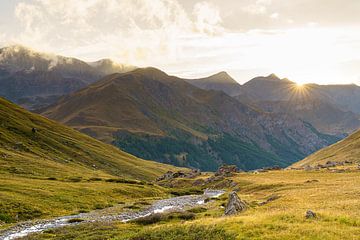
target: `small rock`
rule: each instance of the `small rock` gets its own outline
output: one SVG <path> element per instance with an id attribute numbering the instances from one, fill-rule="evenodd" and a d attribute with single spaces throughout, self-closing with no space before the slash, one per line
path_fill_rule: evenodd
<path id="1" fill-rule="evenodd" d="M 319 182 L 319 180 L 315 179 L 311 179 L 313 180 L 308 180 L 304 182 L 306 183 L 312 183 Z"/>
<path id="2" fill-rule="evenodd" d="M 307 210 L 305 217 L 307 219 L 317 218 L 316 217 L 316 213 L 315 213 L 311 210 Z"/>
<path id="3" fill-rule="evenodd" d="M 313 170 L 313 167 L 312 167 L 308 165 L 304 167 L 305 172 L 306 171 L 310 171 Z"/>
<path id="4" fill-rule="evenodd" d="M 225 209 L 225 215 L 232 215 L 245 211 L 247 208 L 246 203 L 239 198 L 236 192 L 235 193 L 234 191 L 229 194 L 229 198 Z"/>

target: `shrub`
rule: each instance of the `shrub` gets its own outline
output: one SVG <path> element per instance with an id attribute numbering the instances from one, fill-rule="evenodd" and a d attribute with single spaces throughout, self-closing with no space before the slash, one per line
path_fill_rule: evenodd
<path id="1" fill-rule="evenodd" d="M 198 207 L 196 208 L 195 208 L 188 210 L 189 212 L 194 213 L 201 213 L 207 211 L 207 209 L 203 207 Z"/>
<path id="2" fill-rule="evenodd" d="M 152 214 L 144 217 L 139 218 L 134 220 L 134 222 L 138 224 L 145 225 L 153 224 L 159 222 L 164 219 L 164 217 L 163 215 L 159 213 L 154 213 L 156 214 Z"/>
<path id="3" fill-rule="evenodd" d="M 102 181 L 102 178 L 94 177 L 93 177 L 88 180 L 90 181 Z"/>
<path id="4" fill-rule="evenodd" d="M 73 218 L 66 221 L 69 223 L 77 223 L 85 221 L 84 220 L 80 218 Z"/>

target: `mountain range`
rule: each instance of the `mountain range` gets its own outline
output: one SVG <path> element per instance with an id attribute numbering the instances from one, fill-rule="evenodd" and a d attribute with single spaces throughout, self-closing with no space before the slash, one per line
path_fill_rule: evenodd
<path id="1" fill-rule="evenodd" d="M 326 146 L 333 144 L 360 127 L 359 114 L 356 105 L 350 102 L 349 95 L 358 101 L 359 86 L 354 85 L 344 85 L 326 86 L 311 84 L 300 86 L 287 79 L 280 79 L 274 74 L 264 77 L 257 77 L 242 85 L 225 72 L 199 79 L 184 79 L 169 75 L 156 68 L 136 68 L 132 66 L 117 64 L 107 59 L 89 63 L 76 59 L 36 52 L 20 46 L 14 46 L 0 49 L 0 95 L 10 100 L 47 117 L 77 129 L 104 142 L 113 144 L 119 148 L 140 158 L 205 170 L 214 170 L 222 164 L 234 164 L 245 170 L 277 165 L 287 166 Z"/>
<path id="2" fill-rule="evenodd" d="M 22 46 L 14 45 L 16 46 L 5 47 L 0 49 L 0 95 L 29 109 L 34 109 L 42 107 L 52 103 L 60 96 L 76 91 L 94 82 L 100 78 L 106 75 L 117 72 L 125 72 L 133 69 L 136 67 L 118 64 L 108 59 L 103 59 L 95 62 L 89 63 L 76 59 L 50 54 L 37 52 Z"/>
<path id="3" fill-rule="evenodd" d="M 233 80 L 221 78 L 216 78 L 217 74 L 210 77 L 198 80 L 188 80 L 189 83 L 207 90 L 217 90 L 222 91 L 244 103 L 248 104 L 267 112 L 286 114 L 298 118 L 311 124 L 320 131 L 329 134 L 343 137 L 351 133 L 360 127 L 360 114 L 357 103 L 360 103 L 360 87 L 353 85 L 326 85 L 308 84 L 300 85 L 287 79 L 281 79 L 274 74 L 264 77 L 257 77 L 249 81 L 242 85 Z M 231 87 L 228 86 L 231 81 Z"/>
<path id="4" fill-rule="evenodd" d="M 212 170 L 223 164 L 235 164 L 243 169 L 253 169 L 261 167 L 277 165 L 284 166 L 296 161 L 321 148 L 337 141 L 337 137 L 320 133 L 310 124 L 284 114 L 265 113 L 240 102 L 221 91 L 211 91 L 203 90 L 192 85 L 183 79 L 169 75 L 155 68 L 140 68 L 127 73 L 110 75 L 83 89 L 60 99 L 57 103 L 45 109 L 40 114 L 73 127 L 94 137 L 114 144 L 124 150 L 139 157 L 177 165 Z"/>

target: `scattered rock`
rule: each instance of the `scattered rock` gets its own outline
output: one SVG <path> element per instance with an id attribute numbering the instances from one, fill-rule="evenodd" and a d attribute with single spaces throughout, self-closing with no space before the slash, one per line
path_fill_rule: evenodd
<path id="1" fill-rule="evenodd" d="M 229 198 L 225 209 L 225 215 L 233 215 L 244 211 L 248 208 L 247 207 L 246 203 L 239 198 L 236 192 L 235 193 L 234 191 L 229 194 Z"/>
<path id="2" fill-rule="evenodd" d="M 315 213 L 311 210 L 307 210 L 305 217 L 307 219 L 317 218 L 316 217 L 316 213 Z"/>
<path id="3" fill-rule="evenodd" d="M 325 165 L 324 166 L 325 168 L 334 167 L 335 167 L 340 164 L 336 163 L 338 162 L 327 161 Z"/>
<path id="4" fill-rule="evenodd" d="M 213 183 L 214 182 L 223 181 L 224 179 L 224 177 L 222 176 L 214 176 L 214 175 L 210 177 L 205 180 L 205 184 Z"/>
<path id="5" fill-rule="evenodd" d="M 308 165 L 304 167 L 305 172 L 306 171 L 310 171 L 315 169 L 314 168 Z"/>
<path id="6" fill-rule="evenodd" d="M 224 165 L 220 167 L 215 174 L 215 176 L 221 176 L 230 177 L 234 175 L 234 173 L 237 173 L 238 171 L 238 170 L 237 166 L 233 165 Z"/>
<path id="7" fill-rule="evenodd" d="M 315 179 L 311 179 L 313 180 L 308 180 L 304 182 L 306 183 L 312 183 L 319 182 L 319 180 Z"/>
<path id="8" fill-rule="evenodd" d="M 189 172 L 179 171 L 175 172 L 169 171 L 165 173 L 165 174 L 161 176 L 156 179 L 157 181 L 168 180 L 176 178 L 194 178 L 200 175 L 201 175 L 201 171 L 198 169 L 193 169 Z"/>
<path id="9" fill-rule="evenodd" d="M 280 198 L 280 196 L 275 194 L 273 195 L 272 195 L 266 199 L 266 201 L 260 203 L 259 205 L 264 205 L 268 203 L 276 200 Z"/>
<path id="10" fill-rule="evenodd" d="M 194 186 L 198 186 L 205 185 L 205 180 L 201 179 L 199 179 L 195 180 L 192 184 Z"/>
<path id="11" fill-rule="evenodd" d="M 262 170 L 271 171 L 281 170 L 283 169 L 279 166 L 274 166 L 270 167 L 266 167 L 262 168 Z"/>
<path id="12" fill-rule="evenodd" d="M 32 128 L 32 132 L 34 135 L 37 131 L 37 129 L 36 128 Z"/>

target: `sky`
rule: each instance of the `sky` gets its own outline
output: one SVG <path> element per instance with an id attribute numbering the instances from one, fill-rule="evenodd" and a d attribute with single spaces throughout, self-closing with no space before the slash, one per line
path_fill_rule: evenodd
<path id="1" fill-rule="evenodd" d="M 151 66 L 157 67 L 173 75 L 190 78 L 204 77 L 225 70 L 239 82 L 243 83 L 254 77 L 272 73 L 299 83 L 339 84 L 360 83 L 360 0 L 354 0 L 199 0 L 25 0 L 0 0 L 0 46 L 19 44 L 24 45 L 36 50 L 74 57 L 89 61 L 105 58 L 111 58 L 121 63 L 136 65 L 140 67 Z"/>

